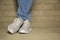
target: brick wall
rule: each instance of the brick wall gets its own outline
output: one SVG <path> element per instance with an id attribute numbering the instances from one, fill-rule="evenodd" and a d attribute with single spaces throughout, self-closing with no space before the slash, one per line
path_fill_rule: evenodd
<path id="1" fill-rule="evenodd" d="M 50 28 L 53 27 L 51 28 L 56 27 L 60 27 L 60 1 L 58 0 L 34 0 L 33 7 L 32 5 L 31 12 L 31 19 L 32 27 L 39 27 L 46 28 L 46 27 Z M 12 22 L 16 15 L 17 5 L 16 6 L 17 2 L 14 0 L 0 0 L 0 26 L 1 28 L 5 28 Z"/>

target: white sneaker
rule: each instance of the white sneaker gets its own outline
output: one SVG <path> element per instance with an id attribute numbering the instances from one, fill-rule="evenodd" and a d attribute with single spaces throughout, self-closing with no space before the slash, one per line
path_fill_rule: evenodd
<path id="1" fill-rule="evenodd" d="M 15 18 L 13 22 L 13 23 L 8 26 L 8 31 L 13 34 L 14 33 L 16 33 L 19 29 L 20 27 L 23 23 L 23 19 L 21 18 Z"/>
<path id="2" fill-rule="evenodd" d="M 30 22 L 27 20 L 25 20 L 23 25 L 22 26 L 19 31 L 19 33 L 27 33 L 32 30 Z"/>

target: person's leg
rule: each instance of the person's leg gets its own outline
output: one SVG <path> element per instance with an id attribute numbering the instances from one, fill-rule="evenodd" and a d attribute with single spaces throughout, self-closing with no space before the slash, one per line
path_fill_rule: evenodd
<path id="1" fill-rule="evenodd" d="M 21 18 L 20 17 L 24 20 L 25 20 L 25 16 L 22 11 L 21 6 L 21 0 L 17 0 L 18 4 L 18 9 L 16 15 L 17 18 Z"/>
<path id="2" fill-rule="evenodd" d="M 18 17 L 22 17 L 24 19 L 24 23 L 21 28 L 20 27 L 19 33 L 29 33 L 27 32 L 31 31 L 30 18 L 30 9 L 32 5 L 33 1 L 34 0 L 20 0 L 17 2 L 21 3 L 19 5 L 20 9 L 18 9 L 17 17 L 18 15 Z M 21 2 L 19 2 L 19 1 L 20 1 Z"/>
<path id="3" fill-rule="evenodd" d="M 34 0 L 18 0 L 18 6 L 17 17 L 21 17 L 22 18 L 25 20 L 27 19 L 30 20 L 30 9 L 32 5 L 33 1 Z"/>

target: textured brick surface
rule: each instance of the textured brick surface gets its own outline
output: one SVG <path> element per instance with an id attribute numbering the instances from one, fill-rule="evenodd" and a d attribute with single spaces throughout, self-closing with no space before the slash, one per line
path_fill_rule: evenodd
<path id="1" fill-rule="evenodd" d="M 41 24 L 41 21 L 42 22 L 47 23 L 45 24 L 49 24 L 46 22 L 50 22 L 49 25 L 50 23 L 53 24 L 52 22 L 54 22 L 55 25 L 56 23 L 60 22 L 60 4 L 58 0 L 34 0 L 33 7 L 32 5 L 31 12 L 31 21 L 34 23 L 31 25 L 35 25 L 33 24 L 36 23 L 37 27 L 40 26 L 41 28 L 41 25 L 37 25 L 38 23 Z M 1 7 L 0 5 L 0 14 L 1 20 L 0 21 L 5 23 L 7 22 L 9 22 L 7 23 L 12 22 L 13 19 L 16 15 L 17 4 L 16 6 L 17 2 L 13 0 L 1 0 L 0 3 Z M 46 26 L 48 25 L 45 26 L 48 27 L 50 25 Z M 42 25 L 46 25 L 44 24 L 42 24 Z M 32 26 L 35 27 L 36 27 L 36 26 Z M 53 27 L 52 25 L 51 27 Z M 39 20 L 36 20 L 37 19 Z M 4 24 L 4 26 L 5 26 L 5 25 Z"/>
<path id="2" fill-rule="evenodd" d="M 33 27 L 36 27 L 37 26 L 37 27 L 42 27 L 43 26 L 43 27 L 49 27 L 50 25 L 47 24 L 51 24 L 51 27 L 57 27 L 58 26 L 57 24 L 60 22 L 60 3 L 59 0 L 34 0 L 34 2 L 32 8 L 31 8 L 31 20 L 33 24 L 32 25 Z M 17 5 L 16 4 L 18 3 L 15 0 L 1 0 L 0 3 L 1 6 L 0 6 L 0 17 L 1 17 L 1 19 L 0 22 L 3 22 L 3 23 L 9 23 L 12 22 L 16 15 Z M 53 24 L 56 24 L 56 25 L 53 26 Z M 39 25 L 39 24 L 42 24 L 42 25 Z M 45 25 L 45 26 L 43 26 L 43 25 Z M 44 24 L 44 23 L 46 23 Z M 56 24 L 56 23 L 58 23 Z M 37 25 L 35 26 L 35 25 Z M 53 23 L 52 22 L 53 22 Z M 43 24 L 42 23 L 43 23 Z M 38 24 L 38 25 L 37 24 Z M 45 24 L 46 24 L 46 25 Z M 4 25 L 5 26 L 5 25 Z M 56 26 L 57 25 L 57 26 Z M 59 26 L 60 26 L 60 25 Z"/>

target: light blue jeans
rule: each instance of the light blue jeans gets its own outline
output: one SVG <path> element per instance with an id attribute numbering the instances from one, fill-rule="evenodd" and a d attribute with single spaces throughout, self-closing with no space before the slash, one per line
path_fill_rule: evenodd
<path id="1" fill-rule="evenodd" d="M 18 6 L 17 15 L 15 16 L 20 17 L 24 20 L 30 20 L 30 9 L 32 5 L 33 1 L 34 0 L 17 0 L 18 2 Z"/>

